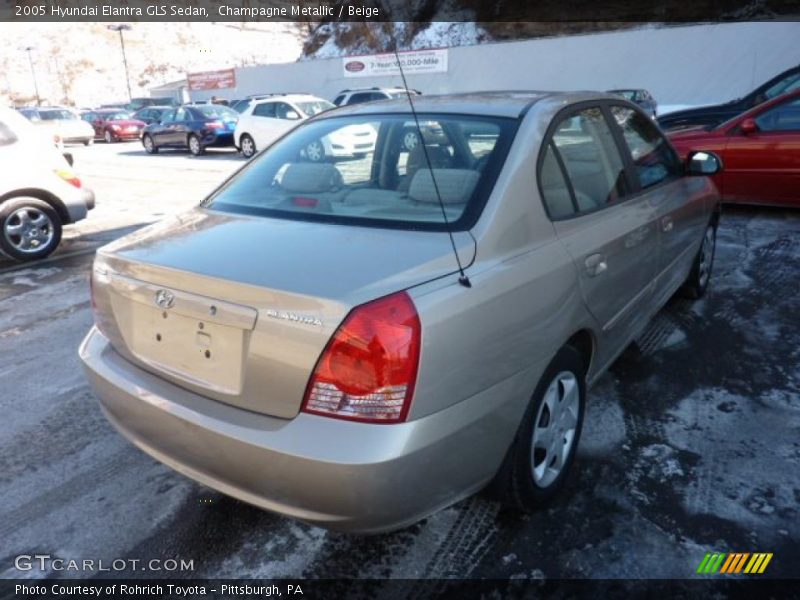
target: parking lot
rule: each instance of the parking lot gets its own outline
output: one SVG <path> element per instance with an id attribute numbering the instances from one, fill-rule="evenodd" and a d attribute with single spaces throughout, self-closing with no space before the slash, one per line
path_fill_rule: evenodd
<path id="1" fill-rule="evenodd" d="M 169 574 L 183 577 L 458 578 L 683 578 L 692 576 L 707 551 L 774 552 L 767 576 L 790 577 L 800 556 L 800 396 L 800 211 L 729 207 L 722 217 L 710 292 L 701 302 L 673 299 L 637 343 L 631 346 L 592 390 L 575 472 L 554 505 L 528 516 L 518 516 L 481 497 L 466 500 L 398 533 L 368 537 L 339 535 L 273 515 L 199 486 L 141 453 L 116 433 L 102 416 L 80 369 L 76 348 L 92 323 L 87 277 L 95 248 L 144 224 L 187 209 L 245 161 L 233 152 L 216 150 L 196 159 L 179 152 L 147 156 L 138 143 L 73 147 L 76 171 L 97 194 L 97 207 L 87 220 L 65 229 L 65 242 L 51 258 L 31 266 L 0 261 L 0 386 L 4 413 L 0 435 L 0 530 L 5 578 L 21 576 L 12 566 L 14 555 L 44 552 L 64 557 L 193 559 L 195 572 Z"/>

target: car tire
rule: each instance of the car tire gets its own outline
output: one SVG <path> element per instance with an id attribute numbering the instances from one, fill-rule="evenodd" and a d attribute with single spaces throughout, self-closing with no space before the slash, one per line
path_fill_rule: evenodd
<path id="1" fill-rule="evenodd" d="M 523 512 L 532 512 L 552 499 L 562 488 L 574 461 L 584 419 L 586 390 L 585 375 L 586 368 L 579 352 L 571 346 L 564 346 L 555 356 L 544 372 L 531 398 L 513 442 L 500 469 L 487 490 L 491 496 L 510 507 Z"/>
<path id="2" fill-rule="evenodd" d="M 149 135 L 144 135 L 142 139 L 142 144 L 145 150 L 149 154 L 157 154 L 159 149 L 155 144 L 153 138 Z"/>
<path id="3" fill-rule="evenodd" d="M 689 275 L 682 288 L 683 295 L 691 299 L 699 299 L 703 297 L 707 290 L 713 268 L 713 263 L 715 255 L 716 239 L 716 224 L 712 222 L 706 228 L 701 246 L 695 258 Z"/>
<path id="4" fill-rule="evenodd" d="M 0 250 L 11 258 L 20 261 L 38 260 L 47 257 L 58 247 L 62 234 L 62 221 L 57 211 L 47 203 L 34 198 L 14 198 L 0 204 Z"/>
<path id="5" fill-rule="evenodd" d="M 243 134 L 240 139 L 240 144 L 241 152 L 244 157 L 248 159 L 255 155 L 257 151 L 255 143 L 252 137 L 248 134 Z"/>
<path id="6" fill-rule="evenodd" d="M 410 129 L 404 131 L 403 136 L 403 147 L 405 150 L 410 152 L 412 150 L 418 145 L 419 141 L 419 137 L 418 132 Z"/>
<path id="7" fill-rule="evenodd" d="M 190 134 L 187 140 L 187 145 L 190 153 L 194 156 L 198 156 L 202 155 L 205 151 L 205 149 L 202 145 L 199 138 L 195 134 Z"/>
<path id="8" fill-rule="evenodd" d="M 305 149 L 305 153 L 306 157 L 309 161 L 317 163 L 323 161 L 325 157 L 325 152 L 324 147 L 321 142 L 315 140 L 308 144 Z"/>
<path id="9" fill-rule="evenodd" d="M 94 141 L 94 139 L 89 139 L 83 141 L 84 146 L 88 146 L 86 147 L 93 145 Z"/>
<path id="10" fill-rule="evenodd" d="M 105 130 L 103 137 L 106 143 L 110 144 L 116 142 L 117 140 L 109 130 Z"/>

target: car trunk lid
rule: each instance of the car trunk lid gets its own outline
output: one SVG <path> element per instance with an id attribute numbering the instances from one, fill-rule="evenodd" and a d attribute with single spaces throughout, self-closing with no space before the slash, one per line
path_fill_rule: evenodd
<path id="1" fill-rule="evenodd" d="M 289 419 L 298 413 L 306 386 L 320 353 L 349 311 L 356 305 L 457 271 L 456 262 L 446 233 L 401 231 L 232 215 L 200 209 L 138 231 L 99 250 L 93 278 L 98 325 L 120 354 L 144 369 L 184 388 L 235 406 Z M 467 232 L 454 235 L 462 263 L 469 264 L 475 256 L 474 240 Z"/>

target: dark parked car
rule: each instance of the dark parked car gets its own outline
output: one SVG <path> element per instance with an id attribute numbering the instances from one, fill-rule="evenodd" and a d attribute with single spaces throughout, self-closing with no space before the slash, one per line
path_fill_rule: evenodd
<path id="1" fill-rule="evenodd" d="M 130 112 L 118 109 L 100 109 L 84 112 L 80 117 L 93 126 L 96 139 L 102 139 L 109 143 L 121 141 L 129 141 L 139 139 L 145 123 L 139 120 L 134 119 Z"/>
<path id="2" fill-rule="evenodd" d="M 207 147 L 234 147 L 233 134 L 240 114 L 226 106 L 211 104 L 201 105 L 186 105 L 167 111 L 163 116 L 161 122 L 148 125 L 143 132 L 142 139 L 143 146 L 148 153 L 153 154 L 163 147 L 186 148 L 195 156 L 203 154 Z"/>
<path id="3" fill-rule="evenodd" d="M 714 128 L 694 128 L 671 132 L 670 137 L 673 145 L 684 158 L 696 150 L 712 151 L 721 157 L 725 167 L 725 171 L 713 176 L 724 202 L 776 205 L 800 207 L 800 178 L 797 173 L 800 162 L 800 89 L 768 101 Z"/>
<path id="4" fill-rule="evenodd" d="M 726 103 L 672 112 L 658 118 L 659 125 L 666 131 L 698 126 L 705 127 L 714 127 L 766 101 L 785 93 L 800 89 L 800 64 L 781 73 L 743 97 Z"/>
<path id="5" fill-rule="evenodd" d="M 152 123 L 157 123 L 161 121 L 166 112 L 173 108 L 172 106 L 149 106 L 138 110 L 133 114 L 133 118 L 143 122 L 148 125 Z"/>
<path id="6" fill-rule="evenodd" d="M 618 89 L 614 90 L 609 90 L 609 93 L 620 96 L 638 105 L 654 118 L 656 117 L 657 107 L 657 102 L 650 93 L 650 92 L 644 89 Z"/>

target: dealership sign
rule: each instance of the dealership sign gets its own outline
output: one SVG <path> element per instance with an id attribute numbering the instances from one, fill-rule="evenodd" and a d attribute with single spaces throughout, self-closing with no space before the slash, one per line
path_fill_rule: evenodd
<path id="1" fill-rule="evenodd" d="M 399 75 L 398 58 L 394 53 L 346 57 L 342 59 L 344 77 L 370 77 Z M 445 48 L 425 50 L 399 52 L 400 65 L 405 74 L 440 73 L 448 72 L 448 50 Z"/>
<path id="2" fill-rule="evenodd" d="M 187 78 L 189 90 L 193 91 L 210 90 L 229 88 L 234 88 L 236 84 L 235 69 L 228 69 L 224 70 L 187 74 Z"/>

